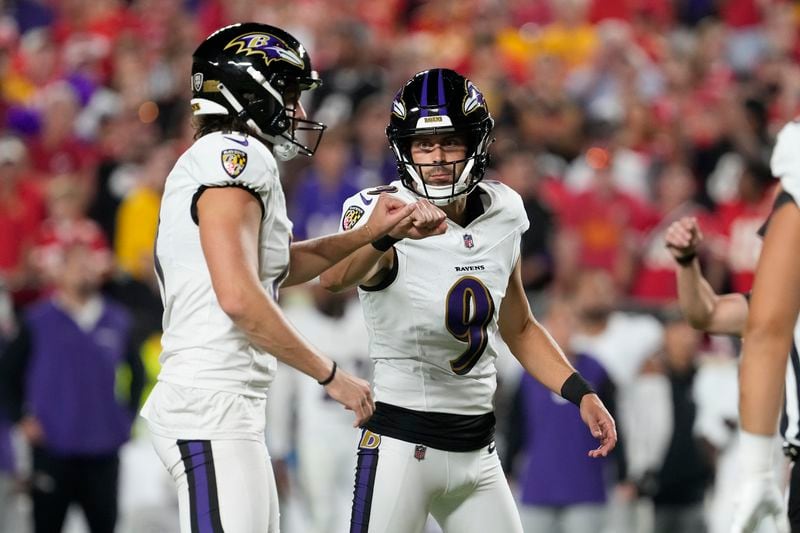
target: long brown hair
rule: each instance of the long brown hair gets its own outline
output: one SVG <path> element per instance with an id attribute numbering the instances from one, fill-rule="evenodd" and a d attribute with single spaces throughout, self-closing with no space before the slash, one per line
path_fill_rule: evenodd
<path id="1" fill-rule="evenodd" d="M 245 120 L 235 116 L 229 115 L 196 115 L 192 119 L 195 130 L 194 139 L 196 140 L 208 134 L 216 132 L 229 132 L 234 131 L 244 133 L 260 139 L 252 128 L 246 124 Z"/>

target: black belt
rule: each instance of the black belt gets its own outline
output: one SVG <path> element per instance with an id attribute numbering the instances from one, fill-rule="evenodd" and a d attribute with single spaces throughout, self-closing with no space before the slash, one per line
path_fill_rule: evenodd
<path id="1" fill-rule="evenodd" d="M 795 461 L 800 457 L 800 447 L 797 446 L 788 442 L 784 442 L 782 447 L 784 455 L 789 458 Z"/>

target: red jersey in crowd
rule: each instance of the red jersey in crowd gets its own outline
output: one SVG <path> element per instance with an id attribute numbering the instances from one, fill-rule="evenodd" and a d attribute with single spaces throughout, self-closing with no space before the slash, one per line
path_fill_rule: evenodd
<path id="1" fill-rule="evenodd" d="M 764 197 L 762 201 L 754 204 L 738 200 L 719 206 L 717 212 L 718 228 L 724 244 L 724 261 L 731 275 L 731 289 L 736 292 L 746 292 L 751 289 L 755 270 L 762 246 L 762 241 L 757 232 L 764 222 L 771 211 L 773 195 L 768 193 Z"/>

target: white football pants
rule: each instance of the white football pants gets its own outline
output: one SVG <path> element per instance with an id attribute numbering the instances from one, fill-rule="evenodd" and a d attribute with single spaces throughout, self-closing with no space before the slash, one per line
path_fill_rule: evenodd
<path id="1" fill-rule="evenodd" d="M 152 435 L 155 450 L 176 483 L 178 494 L 181 533 L 279 533 L 278 495 L 271 463 L 265 444 L 254 440 L 198 440 L 190 441 L 170 439 Z"/>
<path id="2" fill-rule="evenodd" d="M 448 452 L 374 434 L 364 429 L 359 446 L 350 533 L 422 533 L 429 512 L 435 518 L 445 533 L 483 533 L 490 532 L 523 533 L 517 507 L 504 475 L 494 444 L 469 452 Z"/>

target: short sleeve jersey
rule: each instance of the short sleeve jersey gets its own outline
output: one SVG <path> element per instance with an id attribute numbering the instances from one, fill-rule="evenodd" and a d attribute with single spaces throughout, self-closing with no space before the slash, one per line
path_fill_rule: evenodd
<path id="1" fill-rule="evenodd" d="M 480 415 L 492 411 L 496 382 L 495 360 L 498 353 L 498 314 L 512 271 L 519 257 L 520 241 L 529 224 L 520 196 L 507 186 L 495 181 L 484 181 L 479 184 L 484 212 L 464 228 L 449 220 L 445 234 L 418 240 L 406 239 L 395 244 L 396 256 L 395 267 L 381 286 L 359 289 L 370 339 L 369 351 L 374 363 L 375 400 L 413 410 L 466 415 Z M 363 225 L 374 205 L 379 189 L 362 191 L 345 201 L 340 229 L 346 230 Z M 417 197 L 395 181 L 387 190 L 407 202 L 417 201 Z"/>
<path id="2" fill-rule="evenodd" d="M 771 158 L 771 169 L 773 176 L 779 179 L 783 190 L 790 194 L 796 203 L 800 204 L 800 153 L 797 149 L 800 144 L 800 122 L 794 121 L 785 125 L 778 134 Z"/>
<path id="3" fill-rule="evenodd" d="M 161 365 L 159 380 L 183 386 L 219 390 L 263 398 L 276 370 L 276 359 L 254 346 L 221 308 L 216 297 L 201 244 L 197 216 L 197 201 L 206 189 L 217 187 L 239 187 L 251 193 L 258 201 L 262 210 L 260 241 L 259 274 L 261 282 L 271 297 L 275 298 L 280 284 L 288 273 L 291 230 L 275 159 L 266 146 L 255 139 L 242 134 L 216 132 L 199 138 L 179 159 L 167 178 L 160 213 L 159 227 L 155 249 L 155 261 L 164 307 Z"/>

